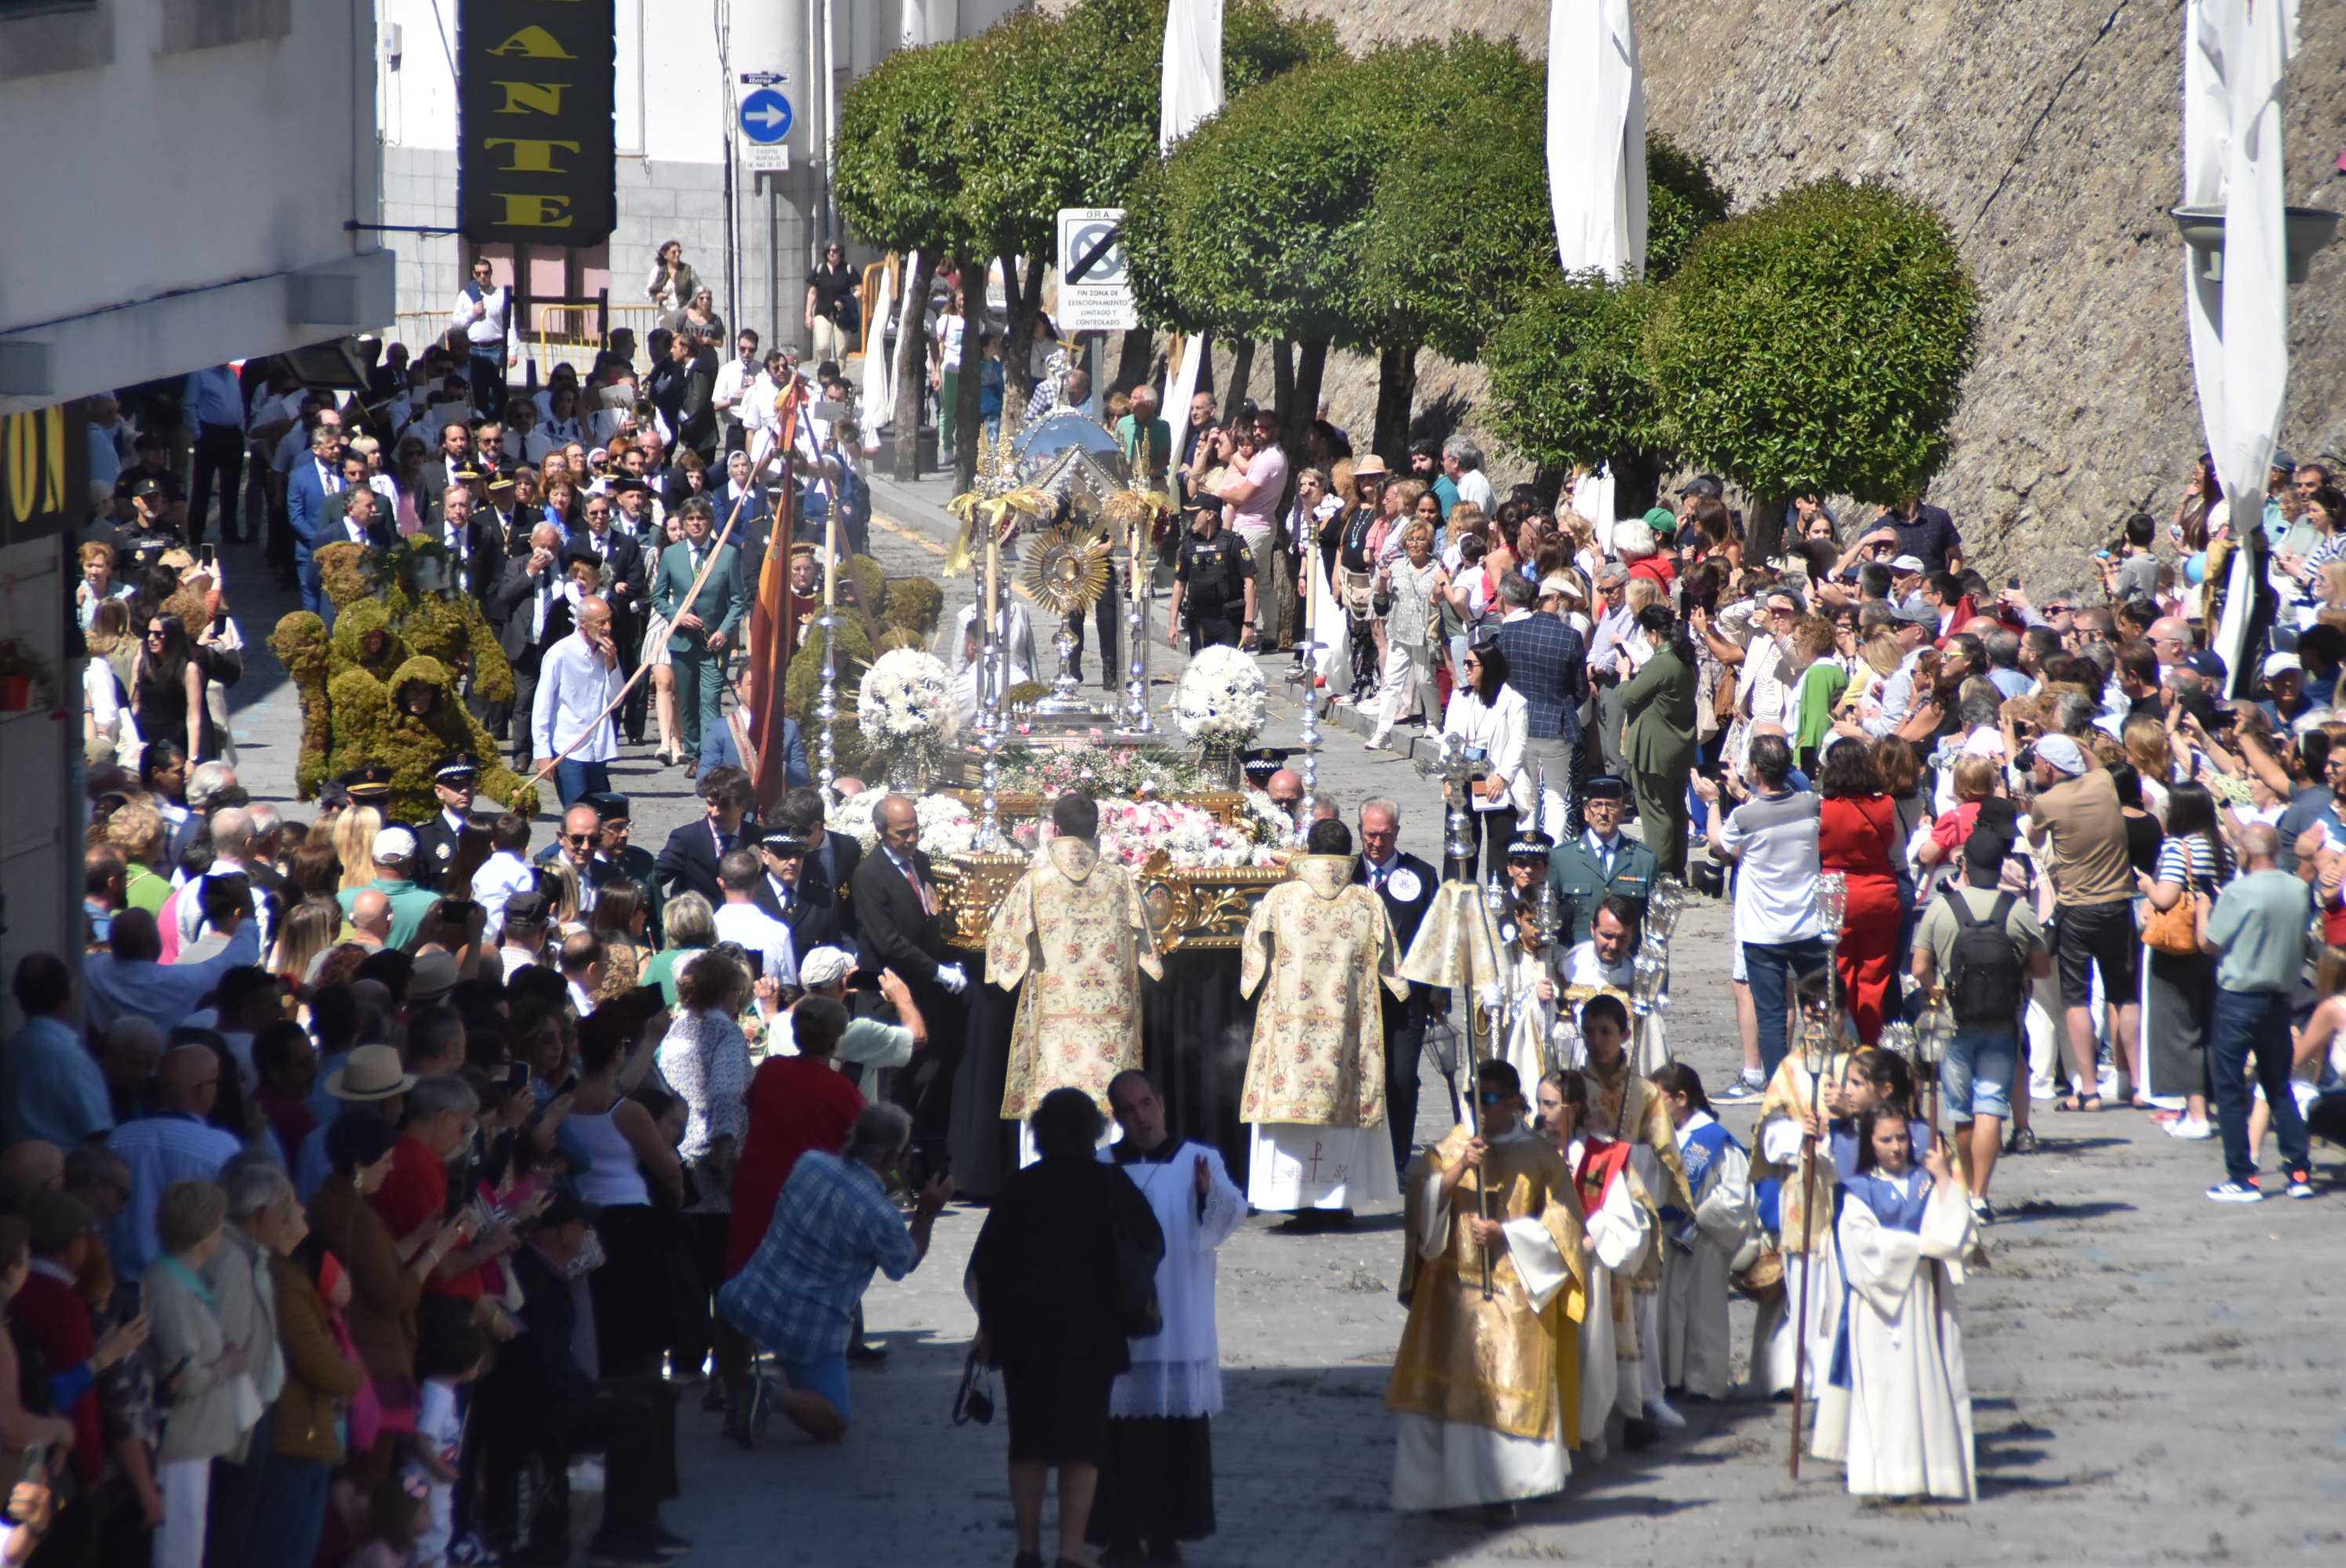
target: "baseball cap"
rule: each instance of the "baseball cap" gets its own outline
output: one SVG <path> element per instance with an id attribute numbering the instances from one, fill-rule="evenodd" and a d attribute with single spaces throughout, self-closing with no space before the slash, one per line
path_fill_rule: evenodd
<path id="1" fill-rule="evenodd" d="M 1902 622 L 1936 626 L 1939 618 L 1937 610 L 1918 601 L 1910 601 L 1893 605 L 1893 615 Z"/>
<path id="2" fill-rule="evenodd" d="M 1648 510 L 1644 515 L 1643 520 L 1648 528 L 1658 534 L 1670 534 L 1677 530 L 1678 523 L 1675 515 L 1666 508 L 1658 506 Z"/>
<path id="3" fill-rule="evenodd" d="M 2229 673 L 2227 666 L 2221 656 L 2209 649 L 2198 649 L 2188 655 L 2183 663 L 2208 679 L 2221 681 Z"/>
<path id="4" fill-rule="evenodd" d="M 838 947 L 826 945 L 813 948 L 802 957 L 799 965 L 801 983 L 811 990 L 838 983 L 847 978 L 853 967 L 853 959 L 847 952 Z"/>
<path id="5" fill-rule="evenodd" d="M 2042 738 L 2035 742 L 2034 754 L 2036 759 L 2061 772 L 2073 776 L 2080 776 L 2089 769 L 2086 757 L 2076 740 L 2065 735 L 2054 735 Z"/>
<path id="6" fill-rule="evenodd" d="M 417 852 L 417 841 L 413 832 L 407 828 L 396 824 L 380 829 L 372 841 L 372 856 L 378 861 L 389 860 L 412 860 Z"/>
<path id="7" fill-rule="evenodd" d="M 1890 564 L 1892 571 L 1901 573 L 1923 573 L 1925 569 L 1924 565 L 1921 559 L 1909 553 L 1894 557 Z"/>
<path id="8" fill-rule="evenodd" d="M 2268 680 L 2282 673 L 2302 671 L 2301 662 L 2296 654 L 2290 652 L 2276 652 L 2267 657 L 2261 667 L 2262 676 Z"/>
<path id="9" fill-rule="evenodd" d="M 1697 476 L 1680 488 L 1678 494 L 1681 498 L 1697 496 L 1718 498 L 1723 495 L 1723 488 L 1719 481 L 1714 476 L 1706 474 Z"/>

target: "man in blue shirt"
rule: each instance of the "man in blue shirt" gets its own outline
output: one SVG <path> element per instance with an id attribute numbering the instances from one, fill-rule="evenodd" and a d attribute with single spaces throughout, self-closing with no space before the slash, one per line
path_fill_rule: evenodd
<path id="1" fill-rule="evenodd" d="M 224 363 L 189 373 L 182 387 L 183 419 L 195 437 L 187 536 L 191 545 L 201 541 L 215 476 L 219 484 L 220 501 L 219 539 L 223 543 L 241 542 L 238 524 L 239 484 L 244 461 L 246 412 L 242 389 L 233 368 Z"/>
<path id="2" fill-rule="evenodd" d="M 26 1021 L 0 1051 L 0 1145 L 39 1140 L 66 1149 L 111 1129 L 113 1119 L 104 1074 L 71 1022 L 74 989 L 70 969 L 56 954 L 34 952 L 18 962 L 13 980 L 12 992 Z"/>

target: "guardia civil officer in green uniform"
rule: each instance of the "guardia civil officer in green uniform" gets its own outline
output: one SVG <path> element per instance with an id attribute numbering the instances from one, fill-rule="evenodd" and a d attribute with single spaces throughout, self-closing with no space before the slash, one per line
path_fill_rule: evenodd
<path id="1" fill-rule="evenodd" d="M 1583 783 L 1585 831 L 1578 837 L 1556 848 L 1549 860 L 1549 879 L 1571 923 L 1570 946 L 1590 940 L 1597 909 L 1608 893 L 1635 901 L 1641 917 L 1658 871 L 1655 852 L 1620 830 L 1627 786 L 1617 776 L 1599 775 Z"/>
<path id="2" fill-rule="evenodd" d="M 1185 616 L 1190 653 L 1210 645 L 1249 647 L 1253 647 L 1256 587 L 1252 554 L 1240 537 L 1222 528 L 1220 501 L 1209 501 L 1190 508 L 1190 530 L 1181 542 L 1175 566 L 1175 581 L 1167 638 L 1168 647 L 1177 647 Z"/>

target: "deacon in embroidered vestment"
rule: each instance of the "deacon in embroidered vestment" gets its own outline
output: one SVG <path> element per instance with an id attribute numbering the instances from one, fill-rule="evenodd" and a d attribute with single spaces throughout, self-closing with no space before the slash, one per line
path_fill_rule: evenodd
<path id="1" fill-rule="evenodd" d="M 1351 830 L 1341 821 L 1321 820 L 1311 827 L 1307 855 L 1294 862 L 1298 880 L 1273 887 L 1257 907 L 1244 934 L 1239 992 L 1260 997 L 1239 1115 L 1250 1127 L 1248 1198 L 1257 1209 L 1345 1211 L 1392 1205 L 1399 1196 L 1391 1137 L 1384 1128 L 1386 1073 L 1379 985 L 1405 1000 L 1408 984 L 1398 976 L 1398 947 L 1383 901 L 1365 885 L 1353 882 Z"/>
<path id="2" fill-rule="evenodd" d="M 1053 806 L 1056 833 L 997 907 L 988 943 L 987 979 L 1005 991 L 1019 987 L 1001 1118 L 1025 1124 L 1046 1094 L 1061 1087 L 1080 1088 L 1109 1115 L 1108 1084 L 1117 1074 L 1142 1065 L 1140 972 L 1161 980 L 1162 971 L 1137 887 L 1126 869 L 1101 861 L 1096 845 L 1099 809 L 1089 795 L 1070 791 Z"/>

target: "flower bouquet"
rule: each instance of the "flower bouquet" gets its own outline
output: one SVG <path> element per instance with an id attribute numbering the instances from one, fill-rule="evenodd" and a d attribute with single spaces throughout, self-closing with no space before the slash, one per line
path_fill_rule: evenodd
<path id="1" fill-rule="evenodd" d="M 1099 798 L 1168 797 L 1205 787 L 1203 775 L 1195 764 L 1166 751 L 1092 746 L 1051 750 L 1016 745 L 1003 751 L 998 763 L 999 789 L 1009 794 L 1035 794 L 1049 799 L 1078 788 Z"/>
<path id="2" fill-rule="evenodd" d="M 862 742 L 885 762 L 890 785 L 902 789 L 915 789 L 952 737 L 956 719 L 951 675 L 942 659 L 916 648 L 897 648 L 882 654 L 866 669 L 860 689 L 857 719 Z"/>
<path id="3" fill-rule="evenodd" d="M 1177 687 L 1175 706 L 1181 733 L 1201 746 L 1203 762 L 1209 775 L 1230 786 L 1237 782 L 1236 753 L 1251 744 L 1265 724 L 1267 709 L 1263 675 L 1252 657 L 1233 647 L 1216 646 L 1203 648 L 1191 659 Z"/>

